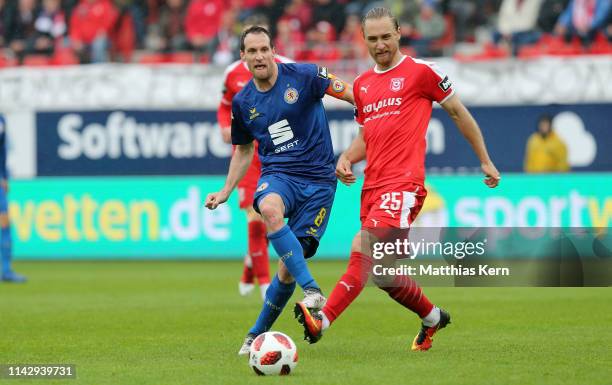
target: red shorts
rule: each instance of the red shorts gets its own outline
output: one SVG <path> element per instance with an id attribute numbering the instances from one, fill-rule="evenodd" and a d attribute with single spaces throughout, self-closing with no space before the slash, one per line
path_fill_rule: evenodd
<path id="1" fill-rule="evenodd" d="M 253 206 L 253 197 L 256 190 L 258 181 L 260 177 L 261 171 L 261 164 L 257 153 L 255 153 L 252 162 L 243 179 L 239 182 L 237 187 L 239 196 L 239 206 L 242 210 Z"/>
<path id="2" fill-rule="evenodd" d="M 362 228 L 372 229 L 377 228 L 388 228 L 407 229 L 416 218 L 421 209 L 425 199 L 427 192 L 424 186 L 416 184 L 402 182 L 404 183 L 393 184 L 367 189 L 362 191 L 360 217 Z"/>

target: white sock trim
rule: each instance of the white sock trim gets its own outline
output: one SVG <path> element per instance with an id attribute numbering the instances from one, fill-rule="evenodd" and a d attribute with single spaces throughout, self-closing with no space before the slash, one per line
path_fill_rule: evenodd
<path id="1" fill-rule="evenodd" d="M 265 300 L 266 292 L 270 284 L 260 284 L 260 292 L 262 300 L 266 301 Z"/>
<path id="2" fill-rule="evenodd" d="M 330 327 L 330 322 L 327 317 L 323 311 L 320 311 L 320 313 L 322 317 L 322 330 L 325 330 Z"/>
<path id="3" fill-rule="evenodd" d="M 422 318 L 422 321 L 425 326 L 430 327 L 437 325 L 440 321 L 440 310 L 438 307 L 434 306 L 432 310 L 430 312 L 426 317 Z"/>

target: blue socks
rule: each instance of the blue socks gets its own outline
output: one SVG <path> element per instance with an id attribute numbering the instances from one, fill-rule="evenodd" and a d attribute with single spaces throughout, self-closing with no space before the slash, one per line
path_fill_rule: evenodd
<path id="1" fill-rule="evenodd" d="M 278 278 L 278 275 L 275 275 L 266 292 L 263 308 L 254 326 L 249 330 L 249 334 L 259 335 L 269 330 L 280 314 L 295 290 L 296 285 L 295 281 L 289 284 L 282 283 Z"/>
<path id="2" fill-rule="evenodd" d="M 319 288 L 309 271 L 303 253 L 302 247 L 298 240 L 287 224 L 277 232 L 268 234 L 269 239 L 277 253 L 291 274 L 302 289 L 311 288 Z"/>
<path id="3" fill-rule="evenodd" d="M 0 229 L 0 246 L 2 273 L 9 273 L 11 270 L 11 255 L 12 245 L 11 232 L 9 227 Z"/>
<path id="4" fill-rule="evenodd" d="M 286 225 L 275 233 L 268 234 L 268 237 L 274 248 L 295 280 L 290 284 L 283 283 L 278 279 L 278 275 L 275 275 L 266 292 L 263 308 L 254 326 L 249 330 L 249 334 L 259 335 L 269 330 L 280 314 L 295 290 L 296 282 L 302 289 L 311 288 L 319 288 L 309 271 L 304 257 L 302 247 L 289 226 Z"/>

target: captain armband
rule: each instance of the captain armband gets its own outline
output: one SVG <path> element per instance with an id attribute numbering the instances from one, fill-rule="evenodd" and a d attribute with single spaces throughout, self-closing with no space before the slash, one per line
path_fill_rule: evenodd
<path id="1" fill-rule="evenodd" d="M 342 80 L 338 78 L 334 75 L 330 73 L 328 76 L 330 80 L 330 84 L 326 90 L 326 94 L 339 98 L 344 95 L 349 85 Z"/>

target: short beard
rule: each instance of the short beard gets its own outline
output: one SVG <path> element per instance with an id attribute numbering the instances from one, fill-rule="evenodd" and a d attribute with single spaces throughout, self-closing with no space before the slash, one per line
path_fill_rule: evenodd
<path id="1" fill-rule="evenodd" d="M 258 77 L 260 76 L 253 75 L 254 77 L 255 78 L 260 81 L 265 81 L 270 79 L 271 77 L 271 75 L 268 70 L 268 73 L 263 77 Z"/>

